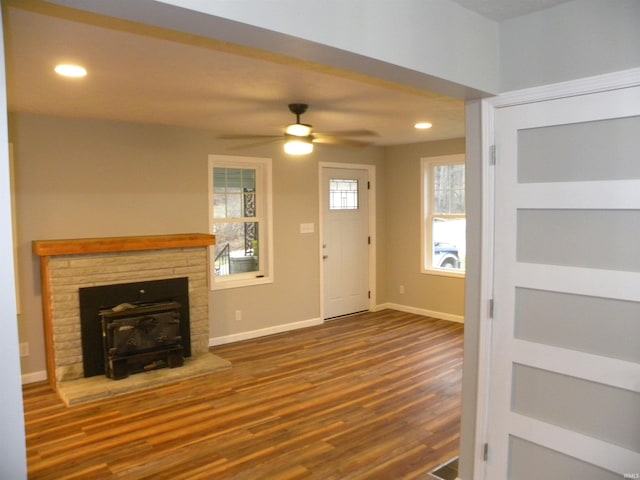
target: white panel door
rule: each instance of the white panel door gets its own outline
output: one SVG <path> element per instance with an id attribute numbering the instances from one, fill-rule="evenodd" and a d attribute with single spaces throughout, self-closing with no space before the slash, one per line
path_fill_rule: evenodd
<path id="1" fill-rule="evenodd" d="M 495 111 L 495 146 L 494 315 L 492 321 L 491 358 L 487 424 L 488 454 L 484 478 L 524 480 L 533 479 L 586 478 L 595 479 L 638 478 L 640 471 L 640 218 L 640 86 L 500 108 Z"/>
<path id="2" fill-rule="evenodd" d="M 367 310 L 369 306 L 369 238 L 368 225 L 369 221 L 368 204 L 368 171 L 363 169 L 331 168 L 322 168 L 323 236 L 322 246 L 323 266 L 323 314 L 325 319 Z"/>

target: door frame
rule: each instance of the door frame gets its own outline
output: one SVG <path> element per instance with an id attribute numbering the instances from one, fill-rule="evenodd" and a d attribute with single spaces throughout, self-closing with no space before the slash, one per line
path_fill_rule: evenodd
<path id="1" fill-rule="evenodd" d="M 495 114 L 497 109 L 537 102 L 597 93 L 640 85 L 640 68 L 626 70 L 554 84 L 508 92 L 492 98 L 481 100 L 481 152 L 482 178 L 481 183 L 482 193 L 481 210 L 482 214 L 481 251 L 480 265 L 481 273 L 478 339 L 478 369 L 473 467 L 474 479 L 486 479 L 485 445 L 488 438 L 488 420 L 491 366 L 492 313 L 494 252 L 494 188 L 494 164 L 500 161 L 499 154 L 497 160 L 494 146 L 495 132 Z"/>
<path id="2" fill-rule="evenodd" d="M 368 228 L 371 241 L 369 246 L 368 257 L 368 289 L 370 293 L 368 301 L 368 309 L 375 312 L 376 302 L 376 267 L 377 249 L 376 214 L 377 210 L 376 203 L 376 165 L 332 162 L 318 162 L 318 183 L 319 187 L 318 196 L 319 216 L 318 239 L 318 249 L 319 253 L 318 257 L 320 277 L 319 293 L 320 297 L 320 317 L 323 323 L 325 321 L 324 312 L 324 265 L 322 257 L 322 247 L 324 235 L 324 214 L 323 203 L 325 196 L 323 189 L 323 169 L 327 168 L 355 170 L 361 170 L 366 171 L 369 184 L 368 194 L 367 198 L 368 204 Z"/>

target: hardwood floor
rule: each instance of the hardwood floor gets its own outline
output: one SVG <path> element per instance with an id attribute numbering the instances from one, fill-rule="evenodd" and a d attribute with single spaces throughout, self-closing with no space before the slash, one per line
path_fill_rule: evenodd
<path id="1" fill-rule="evenodd" d="M 24 390 L 29 479 L 240 479 L 370 479 L 430 478 L 427 472 L 458 454 L 463 333 L 463 325 L 390 310 L 347 317 L 319 326 L 210 349 L 215 354 L 232 362 L 233 368 L 156 389 L 74 407 L 66 408 L 46 383 L 26 385 Z"/>

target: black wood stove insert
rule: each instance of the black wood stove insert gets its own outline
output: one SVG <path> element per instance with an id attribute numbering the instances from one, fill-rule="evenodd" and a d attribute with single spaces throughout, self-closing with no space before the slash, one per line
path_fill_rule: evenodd
<path id="1" fill-rule="evenodd" d="M 105 375 L 110 378 L 121 379 L 131 374 L 164 367 L 177 367 L 183 365 L 183 358 L 191 356 L 190 343 L 188 277 L 173 279 L 168 279 L 84 288 L 79 289 L 84 376 Z"/>
<path id="2" fill-rule="evenodd" d="M 180 334 L 180 305 L 175 302 L 158 302 L 160 303 L 122 304 L 99 312 L 102 327 L 105 369 L 106 376 L 115 379 L 125 378 L 131 373 L 137 373 L 164 367 L 174 368 L 183 364 L 183 351 Z"/>

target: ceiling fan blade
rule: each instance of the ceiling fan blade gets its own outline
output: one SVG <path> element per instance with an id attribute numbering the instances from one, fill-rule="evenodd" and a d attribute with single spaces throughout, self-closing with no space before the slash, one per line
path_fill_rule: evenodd
<path id="1" fill-rule="evenodd" d="M 351 137 L 374 136 L 378 136 L 378 133 L 367 129 L 360 130 L 347 130 L 324 132 L 314 132 L 314 135 L 322 136 L 339 137 L 344 137 L 346 136 Z"/>
<path id="2" fill-rule="evenodd" d="M 335 137 L 331 136 L 322 136 L 313 138 L 313 143 L 325 144 L 334 145 L 341 145 L 353 147 L 366 147 L 372 144 L 369 142 L 351 139 Z"/>
<path id="3" fill-rule="evenodd" d="M 231 151 L 238 150 L 242 150 L 257 147 L 263 146 L 281 141 L 283 137 L 279 137 L 269 139 L 265 139 L 261 141 L 247 144 L 244 144 L 227 147 L 224 149 Z"/>
<path id="4" fill-rule="evenodd" d="M 219 139 L 230 140 L 241 140 L 262 139 L 281 139 L 283 135 L 265 135 L 243 134 L 228 134 L 226 135 L 222 135 L 218 136 Z"/>

